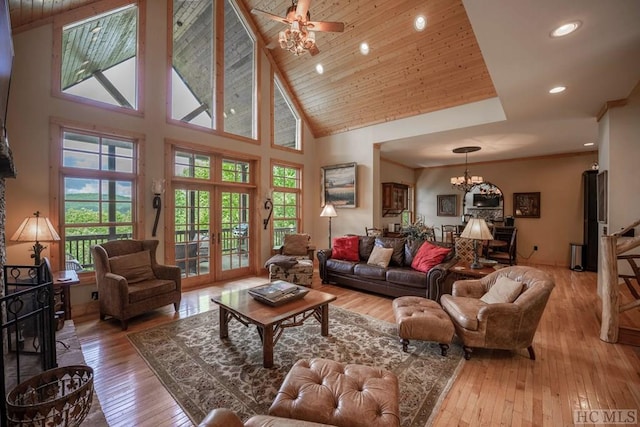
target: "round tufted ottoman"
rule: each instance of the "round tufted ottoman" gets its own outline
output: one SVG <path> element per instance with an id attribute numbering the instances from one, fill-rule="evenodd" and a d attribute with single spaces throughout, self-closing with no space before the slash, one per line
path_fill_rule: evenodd
<path id="1" fill-rule="evenodd" d="M 426 298 L 410 296 L 396 298 L 392 303 L 396 322 L 398 325 L 398 332 L 405 353 L 410 339 L 414 339 L 426 341 L 434 341 L 440 344 L 442 356 L 446 356 L 450 344 L 454 334 L 454 326 L 448 315 L 437 302 Z"/>
<path id="2" fill-rule="evenodd" d="M 395 374 L 385 369 L 353 364 L 344 364 L 325 359 L 316 358 L 308 360 L 304 359 L 297 361 L 288 373 L 269 411 L 269 415 L 315 422 L 346 427 L 389 427 L 400 425 L 399 401 L 399 389 L 398 380 Z"/>

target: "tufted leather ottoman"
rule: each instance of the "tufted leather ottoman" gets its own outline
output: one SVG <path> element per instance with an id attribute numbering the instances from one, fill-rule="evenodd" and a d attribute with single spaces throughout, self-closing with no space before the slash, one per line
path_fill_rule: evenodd
<path id="1" fill-rule="evenodd" d="M 274 401 L 269 410 L 269 415 L 347 427 L 389 427 L 400 425 L 399 401 L 399 389 L 398 380 L 394 373 L 385 369 L 353 364 L 344 364 L 325 359 L 316 358 L 308 360 L 298 360 L 286 376 Z"/>
<path id="2" fill-rule="evenodd" d="M 426 298 L 410 296 L 396 298 L 392 303 L 396 322 L 398 325 L 398 332 L 405 353 L 410 339 L 414 339 L 428 341 L 434 341 L 440 344 L 442 356 L 446 356 L 450 344 L 454 334 L 454 326 L 448 315 L 437 302 Z"/>

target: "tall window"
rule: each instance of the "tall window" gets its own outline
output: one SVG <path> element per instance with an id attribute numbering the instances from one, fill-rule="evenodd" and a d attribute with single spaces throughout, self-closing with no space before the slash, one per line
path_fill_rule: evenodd
<path id="1" fill-rule="evenodd" d="M 255 43 L 254 38 L 231 0 L 224 0 L 224 96 L 223 115 L 225 132 L 249 138 L 255 138 L 255 83 L 256 79 L 255 72 Z"/>
<path id="2" fill-rule="evenodd" d="M 272 197 L 274 207 L 273 212 L 273 245 L 281 245 L 285 234 L 295 233 L 300 231 L 301 193 L 302 187 L 301 182 L 302 170 L 301 166 L 297 166 L 280 164 L 273 164 L 272 169 L 272 184 L 274 191 Z"/>
<path id="3" fill-rule="evenodd" d="M 214 113 L 214 79 L 215 71 L 214 42 L 215 38 L 214 1 L 210 0 L 191 1 L 185 0 L 173 0 L 173 41 L 172 88 L 171 96 L 172 106 L 171 115 L 173 119 L 204 127 L 215 128 Z"/>
<path id="4" fill-rule="evenodd" d="M 171 118 L 183 122 L 212 129 L 220 128 L 224 132 L 252 139 L 256 139 L 256 55 L 255 38 L 245 23 L 233 0 L 173 0 L 172 43 Z M 223 37 L 221 48 L 216 50 L 216 32 L 222 27 Z M 216 98 L 216 87 L 219 83 L 222 87 L 220 99 Z M 223 8 L 223 14 L 216 14 L 217 8 Z M 216 70 L 216 64 L 223 65 Z M 223 20 L 216 20 L 219 15 Z"/>
<path id="5" fill-rule="evenodd" d="M 134 234 L 136 219 L 135 199 L 137 156 L 137 143 L 133 140 L 87 132 L 63 129 L 61 177 L 63 201 L 60 219 L 62 233 L 67 261 L 72 261 L 85 269 L 93 269 L 90 253 L 90 245 L 114 239 L 131 238 Z"/>
<path id="6" fill-rule="evenodd" d="M 300 120 L 298 115 L 286 95 L 278 78 L 274 76 L 274 102 L 273 109 L 274 113 L 273 132 L 273 143 L 275 146 L 288 148 L 297 150 L 301 150 L 300 135 Z"/>
<path id="7" fill-rule="evenodd" d="M 138 34 L 139 20 L 138 7 L 132 4 L 126 6 L 71 23 L 62 26 L 60 50 L 61 55 L 59 88 L 62 93 L 132 110 L 138 109 Z"/>

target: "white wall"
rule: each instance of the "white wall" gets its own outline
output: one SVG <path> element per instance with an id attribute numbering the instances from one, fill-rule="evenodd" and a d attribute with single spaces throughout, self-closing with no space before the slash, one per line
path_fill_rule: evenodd
<path id="1" fill-rule="evenodd" d="M 607 223 L 601 223 L 599 229 L 600 235 L 611 234 L 620 230 L 640 219 L 640 169 L 638 163 L 640 156 L 640 84 L 638 84 L 628 98 L 625 106 L 610 108 L 599 122 L 599 135 L 600 153 L 599 157 L 600 171 L 608 171 L 607 202 Z M 621 272 L 628 274 L 632 273 L 626 262 L 619 262 L 619 267 Z M 635 236 L 640 235 L 640 227 L 635 227 Z M 627 253 L 640 253 L 639 247 Z"/>

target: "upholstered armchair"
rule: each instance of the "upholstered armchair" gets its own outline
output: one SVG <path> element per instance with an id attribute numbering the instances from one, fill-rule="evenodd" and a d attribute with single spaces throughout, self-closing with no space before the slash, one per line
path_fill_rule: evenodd
<path id="1" fill-rule="evenodd" d="M 115 240 L 96 245 L 91 248 L 95 265 L 96 282 L 98 287 L 100 308 L 100 319 L 104 320 L 108 315 L 121 321 L 122 330 L 126 330 L 128 326 L 127 322 L 130 318 L 171 303 L 174 304 L 175 310 L 178 311 L 181 299 L 181 273 L 179 267 L 159 265 L 156 260 L 156 250 L 159 242 L 155 240 Z"/>
<path id="2" fill-rule="evenodd" d="M 306 234 L 286 234 L 283 239 L 283 244 L 281 245 L 274 246 L 273 250 L 274 254 L 300 257 L 304 257 L 313 260 L 314 258 L 315 246 L 310 245 L 310 235 Z"/>
<path id="3" fill-rule="evenodd" d="M 273 247 L 275 255 L 265 262 L 265 268 L 269 271 L 269 281 L 282 280 L 304 286 L 311 286 L 313 278 L 313 260 L 315 247 L 310 244 L 310 236 L 307 234 L 288 234 L 284 236 L 283 245 Z"/>
<path id="4" fill-rule="evenodd" d="M 452 295 L 443 295 L 441 300 L 442 307 L 449 315 L 454 325 L 456 334 L 462 340 L 466 359 L 470 359 L 472 347 L 512 350 L 527 348 L 531 359 L 535 361 L 535 354 L 532 345 L 534 335 L 554 285 L 552 278 L 545 273 L 535 268 L 523 266 L 514 266 L 501 269 L 477 280 L 462 280 L 454 282 L 452 288 Z"/>

